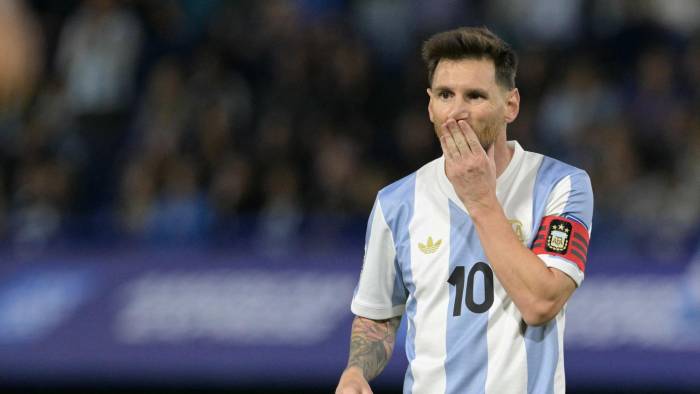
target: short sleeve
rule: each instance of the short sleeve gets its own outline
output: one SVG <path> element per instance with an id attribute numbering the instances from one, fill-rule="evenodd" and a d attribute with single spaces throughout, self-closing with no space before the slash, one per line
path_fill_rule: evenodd
<path id="1" fill-rule="evenodd" d="M 372 319 L 386 319 L 402 315 L 405 309 L 406 293 L 396 259 L 396 250 L 391 230 L 383 213 L 379 199 L 376 199 L 367 227 L 363 265 L 358 283 L 354 293 L 351 305 L 351 311 L 356 315 Z"/>
<path id="2" fill-rule="evenodd" d="M 589 176 L 585 172 L 581 171 L 574 174 L 566 176 L 557 183 L 549 195 L 545 209 L 532 249 L 544 262 L 547 266 L 561 270 L 573 279 L 579 287 L 584 278 L 589 241 L 592 228 L 593 201 L 593 194 Z"/>

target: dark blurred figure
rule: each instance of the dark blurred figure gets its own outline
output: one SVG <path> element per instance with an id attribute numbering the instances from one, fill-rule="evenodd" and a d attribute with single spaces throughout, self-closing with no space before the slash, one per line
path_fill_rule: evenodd
<path id="1" fill-rule="evenodd" d="M 161 186 L 153 207 L 147 229 L 148 237 L 156 241 L 175 241 L 180 242 L 202 240 L 206 236 L 211 218 L 210 207 L 200 187 L 198 170 L 193 160 L 187 156 L 175 156 L 165 162 L 161 169 L 160 180 Z"/>
<path id="2" fill-rule="evenodd" d="M 133 96 L 135 72 L 141 47 L 142 29 L 140 22 L 125 3 L 114 0 L 85 0 L 65 23 L 60 34 L 55 62 L 58 75 L 62 81 L 69 113 L 75 118 L 79 137 L 87 147 L 90 165 L 82 169 L 81 177 L 83 181 L 80 202 L 81 208 L 88 211 L 96 209 L 99 201 L 107 198 L 113 190 L 110 180 L 115 170 L 114 163 L 118 149 L 122 142 L 128 114 Z"/>

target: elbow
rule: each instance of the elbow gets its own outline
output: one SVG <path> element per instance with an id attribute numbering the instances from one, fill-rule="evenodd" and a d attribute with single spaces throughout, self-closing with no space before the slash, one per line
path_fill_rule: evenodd
<path id="1" fill-rule="evenodd" d="M 540 326 L 544 325 L 553 319 L 555 315 L 533 314 L 529 314 L 527 315 L 523 314 L 523 321 L 529 326 Z"/>
<path id="2" fill-rule="evenodd" d="M 556 317 L 562 307 L 557 302 L 545 300 L 541 300 L 532 303 L 529 307 L 523 309 L 522 316 L 523 321 L 529 326 L 540 326 L 546 324 Z"/>

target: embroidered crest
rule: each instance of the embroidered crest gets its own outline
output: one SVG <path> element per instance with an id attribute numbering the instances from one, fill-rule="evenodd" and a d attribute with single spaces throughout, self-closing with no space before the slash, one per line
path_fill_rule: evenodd
<path id="1" fill-rule="evenodd" d="M 523 227 L 522 223 L 518 220 L 514 219 L 509 219 L 509 221 L 517 238 L 518 238 L 521 243 L 524 243 Z"/>
<path id="2" fill-rule="evenodd" d="M 552 220 L 549 227 L 546 240 L 546 249 L 551 252 L 562 254 L 566 254 L 569 243 L 569 238 L 571 233 L 572 227 L 569 222 L 561 220 Z"/>

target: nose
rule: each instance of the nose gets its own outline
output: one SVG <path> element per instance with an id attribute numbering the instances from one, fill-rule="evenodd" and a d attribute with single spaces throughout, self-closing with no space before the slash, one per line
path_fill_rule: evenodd
<path id="1" fill-rule="evenodd" d="M 469 117 L 470 110 L 468 102 L 461 97 L 457 97 L 453 102 L 453 104 L 450 109 L 448 113 L 449 118 L 455 119 L 456 121 L 461 120 L 467 120 Z"/>

